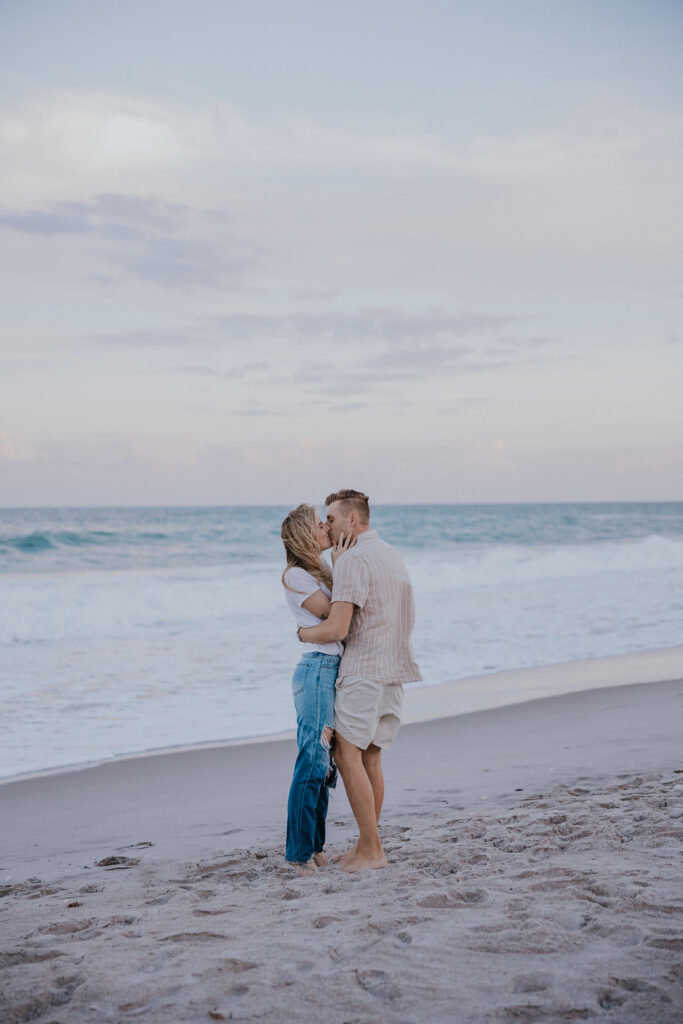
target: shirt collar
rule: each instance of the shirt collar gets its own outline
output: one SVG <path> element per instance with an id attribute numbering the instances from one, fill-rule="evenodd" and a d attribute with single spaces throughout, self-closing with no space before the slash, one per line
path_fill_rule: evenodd
<path id="1" fill-rule="evenodd" d="M 356 546 L 364 543 L 371 540 L 377 539 L 379 535 L 375 529 L 370 529 L 357 535 L 356 540 Z"/>

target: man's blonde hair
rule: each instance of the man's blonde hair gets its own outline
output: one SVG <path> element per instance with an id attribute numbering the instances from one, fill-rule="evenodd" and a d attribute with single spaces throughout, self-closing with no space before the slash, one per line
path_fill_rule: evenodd
<path id="1" fill-rule="evenodd" d="M 368 496 L 358 490 L 345 489 L 331 494 L 324 500 L 327 507 L 336 502 L 340 502 L 343 514 L 348 516 L 352 510 L 356 510 L 362 523 L 367 524 L 370 520 L 370 513 L 369 500 Z"/>
<path id="2" fill-rule="evenodd" d="M 289 569 L 297 567 L 304 569 L 320 583 L 332 588 L 332 573 L 321 557 L 320 546 L 316 537 L 316 508 L 307 504 L 302 504 L 289 512 L 281 525 L 281 536 L 285 549 L 287 564 L 282 575 L 282 582 L 285 588 L 296 593 L 304 593 L 286 584 L 285 576 Z"/>

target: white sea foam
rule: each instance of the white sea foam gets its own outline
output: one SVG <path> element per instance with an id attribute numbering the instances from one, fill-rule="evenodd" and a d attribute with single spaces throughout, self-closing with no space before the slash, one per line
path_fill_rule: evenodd
<path id="1" fill-rule="evenodd" d="M 411 556 L 415 568 L 430 575 L 439 574 L 448 586 L 459 588 L 480 587 L 513 584 L 531 584 L 548 580 L 559 582 L 600 577 L 608 573 L 632 574 L 641 571 L 657 572 L 683 568 L 683 540 L 652 535 L 645 538 L 631 541 L 541 547 L 502 545 L 476 550 L 431 551 L 418 558 Z"/>
<path id="2" fill-rule="evenodd" d="M 0 643 L 134 636 L 152 630 L 202 630 L 223 624 L 228 617 L 238 616 L 244 628 L 249 629 L 256 609 L 274 611 L 280 606 L 279 563 L 265 561 L 246 565 L 230 564 L 198 569 L 88 572 L 7 576 L 3 585 L 4 606 L 0 618 Z M 626 586 L 641 573 L 656 575 L 665 588 L 683 568 L 683 540 L 652 536 L 636 541 L 557 547 L 501 546 L 473 551 L 411 552 L 407 555 L 416 591 L 424 595 L 425 610 L 447 591 L 450 603 L 476 590 L 514 587 L 543 587 L 547 582 L 560 586 L 593 579 L 604 581 L 617 574 Z"/>
<path id="3" fill-rule="evenodd" d="M 17 575 L 5 580 L 3 588 L 7 604 L 0 618 L 0 643 L 123 637 L 156 630 L 201 630 L 222 623 L 233 614 L 251 618 L 250 609 L 274 605 L 280 596 L 277 566 L 269 566 L 266 571 L 257 565 L 246 567 L 224 566 L 202 569 L 64 573 L 56 575 Z"/>

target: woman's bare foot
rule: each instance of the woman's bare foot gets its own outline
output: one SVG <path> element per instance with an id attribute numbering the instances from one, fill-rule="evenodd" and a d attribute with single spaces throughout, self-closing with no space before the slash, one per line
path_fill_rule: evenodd
<path id="1" fill-rule="evenodd" d="M 314 863 L 319 867 L 326 867 L 330 865 L 330 862 L 325 852 L 321 851 L 314 854 L 313 859 Z"/>
<path id="2" fill-rule="evenodd" d="M 307 862 L 293 862 L 287 861 L 288 865 L 296 870 L 300 875 L 305 876 L 313 875 L 318 872 L 318 868 L 316 864 L 312 859 Z"/>
<path id="3" fill-rule="evenodd" d="M 379 869 L 387 866 L 387 861 L 384 853 L 371 855 L 354 852 L 352 855 L 346 858 L 341 862 L 341 866 L 344 871 L 351 873 L 367 868 L 375 869 Z"/>

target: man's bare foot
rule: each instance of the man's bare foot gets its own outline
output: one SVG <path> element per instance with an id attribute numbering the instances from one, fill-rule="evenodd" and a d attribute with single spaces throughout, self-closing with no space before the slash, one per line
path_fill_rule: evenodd
<path id="1" fill-rule="evenodd" d="M 344 871 L 351 873 L 367 868 L 375 869 L 379 869 L 387 866 L 387 861 L 384 853 L 371 855 L 363 854 L 357 852 L 345 859 L 341 862 L 341 866 Z"/>
<path id="2" fill-rule="evenodd" d="M 339 854 L 334 855 L 332 859 L 334 863 L 339 863 L 343 862 L 352 856 L 356 854 L 358 849 L 359 841 L 357 840 L 355 844 L 349 849 Z"/>
<path id="3" fill-rule="evenodd" d="M 312 859 L 307 862 L 293 862 L 287 861 L 288 865 L 296 870 L 300 875 L 305 876 L 313 875 L 318 872 L 318 868 Z"/>
<path id="4" fill-rule="evenodd" d="M 325 852 L 321 851 L 314 854 L 313 859 L 314 863 L 319 867 L 326 867 L 330 865 L 330 862 Z"/>

